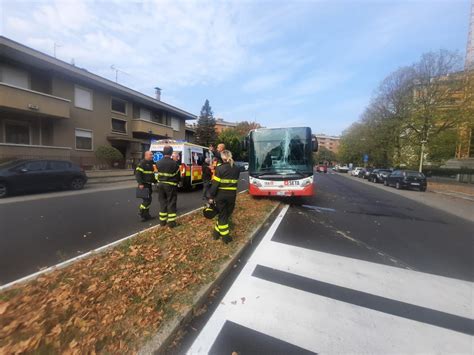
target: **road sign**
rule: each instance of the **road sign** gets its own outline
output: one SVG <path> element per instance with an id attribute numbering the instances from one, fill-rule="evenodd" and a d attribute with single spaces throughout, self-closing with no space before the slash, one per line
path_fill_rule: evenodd
<path id="1" fill-rule="evenodd" d="M 369 158 L 368 154 L 364 154 L 363 159 L 364 163 L 367 163 L 369 159 Z"/>

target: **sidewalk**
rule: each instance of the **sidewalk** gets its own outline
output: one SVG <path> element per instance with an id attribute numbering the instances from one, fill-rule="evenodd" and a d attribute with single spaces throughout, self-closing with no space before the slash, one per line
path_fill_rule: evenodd
<path id="1" fill-rule="evenodd" d="M 431 181 L 428 180 L 428 191 L 445 195 L 458 198 L 463 199 L 470 201 L 474 201 L 474 185 L 472 184 L 456 183 L 452 182 L 448 183 Z"/>
<path id="2" fill-rule="evenodd" d="M 387 187 L 382 184 L 369 182 L 360 178 L 352 177 L 347 174 L 336 173 L 334 174 L 340 176 L 377 188 L 382 189 L 388 192 L 400 195 L 407 198 L 451 214 L 469 221 L 474 222 L 474 200 L 473 189 L 468 184 L 452 183 L 440 183 L 428 181 L 428 188 L 426 192 L 422 192 L 413 190 L 398 190 L 392 187 Z"/>

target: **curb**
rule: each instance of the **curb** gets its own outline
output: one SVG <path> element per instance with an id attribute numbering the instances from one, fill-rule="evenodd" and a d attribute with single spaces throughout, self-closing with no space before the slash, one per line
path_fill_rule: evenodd
<path id="1" fill-rule="evenodd" d="M 243 253 L 248 249 L 257 235 L 263 228 L 267 221 L 281 205 L 280 201 L 262 220 L 262 221 L 252 232 L 246 243 L 241 246 L 235 253 L 230 260 L 225 263 L 220 269 L 215 279 L 200 289 L 195 296 L 191 305 L 179 315 L 173 319 L 159 331 L 154 335 L 152 339 L 139 349 L 138 354 L 144 355 L 153 354 L 166 354 L 168 347 L 180 329 L 194 317 L 194 312 L 206 303 L 209 295 L 212 291 L 229 273 L 240 258 Z"/>

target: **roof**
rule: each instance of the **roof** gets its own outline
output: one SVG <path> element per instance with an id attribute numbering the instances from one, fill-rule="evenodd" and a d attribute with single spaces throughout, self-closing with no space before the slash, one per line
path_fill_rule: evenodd
<path id="1" fill-rule="evenodd" d="M 314 136 L 317 138 L 324 138 L 338 140 L 341 138 L 337 136 L 331 136 L 323 134 L 315 134 Z"/>
<path id="2" fill-rule="evenodd" d="M 237 126 L 237 123 L 233 122 L 226 121 L 220 118 L 219 118 L 214 121 L 216 121 L 216 125 L 232 126 L 233 127 Z"/>
<path id="3" fill-rule="evenodd" d="M 111 91 L 116 94 L 120 94 L 123 96 L 132 98 L 136 101 L 148 106 L 159 109 L 169 111 L 186 119 L 197 119 L 196 115 L 139 92 L 90 72 L 85 69 L 77 67 L 68 63 L 9 39 L 0 35 L 0 53 L 4 56 L 26 64 L 45 69 L 53 70 L 73 78 L 92 83 L 94 85 Z"/>

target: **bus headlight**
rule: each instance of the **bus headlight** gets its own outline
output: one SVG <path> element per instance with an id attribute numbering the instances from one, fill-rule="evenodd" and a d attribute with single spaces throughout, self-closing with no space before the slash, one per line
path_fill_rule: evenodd
<path id="1" fill-rule="evenodd" d="M 309 185 L 313 184 L 313 179 L 314 178 L 311 177 L 307 178 L 301 181 L 301 182 L 300 186 L 305 187 Z"/>
<path id="2" fill-rule="evenodd" d="M 261 187 L 263 186 L 261 182 L 256 179 L 252 178 L 250 181 L 250 185 L 251 184 L 257 187 Z"/>

